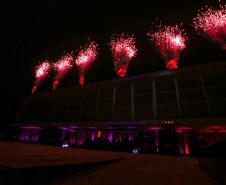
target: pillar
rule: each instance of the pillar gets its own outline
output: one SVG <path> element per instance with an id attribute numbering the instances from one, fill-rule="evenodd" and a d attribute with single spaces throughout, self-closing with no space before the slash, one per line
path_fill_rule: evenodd
<path id="1" fill-rule="evenodd" d="M 152 94 L 153 98 L 152 96 L 153 100 L 153 118 L 155 121 L 156 117 L 156 94 L 155 85 L 155 81 L 153 81 L 152 84 Z"/>
<path id="2" fill-rule="evenodd" d="M 178 87 L 177 80 L 178 79 L 174 78 L 175 87 L 177 100 L 178 110 L 179 114 L 179 118 L 181 118 L 181 107 L 180 103 L 179 92 Z"/>
<path id="3" fill-rule="evenodd" d="M 132 84 L 131 87 L 131 120 L 134 120 L 134 84 Z"/>
<path id="4" fill-rule="evenodd" d="M 184 142 L 184 153 L 187 155 L 189 155 L 188 140 L 187 135 L 187 130 L 185 129 L 182 130 Z"/>
<path id="5" fill-rule="evenodd" d="M 155 143 L 157 150 L 156 148 L 157 151 L 155 152 L 159 153 L 159 129 L 155 129 Z"/>

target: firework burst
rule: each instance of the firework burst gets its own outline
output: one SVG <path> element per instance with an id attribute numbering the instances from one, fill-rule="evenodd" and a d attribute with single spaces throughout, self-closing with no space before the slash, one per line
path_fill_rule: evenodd
<path id="1" fill-rule="evenodd" d="M 134 36 L 126 36 L 123 34 L 119 35 L 115 35 L 113 34 L 111 38 L 111 42 L 109 44 L 111 48 L 109 49 L 111 50 L 114 64 L 114 68 L 117 73 L 118 76 L 123 77 L 125 76 L 129 63 L 130 62 L 132 58 L 134 58 L 137 52 L 137 50 L 135 46 Z"/>
<path id="2" fill-rule="evenodd" d="M 36 68 L 35 73 L 36 81 L 35 79 L 35 84 L 32 89 L 31 93 L 33 94 L 37 89 L 37 88 L 44 79 L 48 74 L 50 70 L 51 66 L 49 62 L 47 60 L 43 62 L 38 66 Z"/>
<path id="3" fill-rule="evenodd" d="M 59 82 L 64 76 L 68 71 L 68 70 L 72 68 L 73 65 L 71 63 L 73 59 L 73 58 L 72 54 L 74 53 L 68 54 L 68 53 L 64 55 L 54 64 L 53 65 L 54 68 L 57 73 L 55 77 L 55 80 L 53 84 L 53 89 L 54 91 Z"/>
<path id="4" fill-rule="evenodd" d="M 147 35 L 149 38 L 149 40 L 161 55 L 164 59 L 166 63 L 166 68 L 168 69 L 172 69 L 177 68 L 177 62 L 179 58 L 179 54 L 186 48 L 186 44 L 185 44 L 188 39 L 184 30 L 180 30 L 177 25 L 174 27 L 170 26 L 162 28 L 161 23 L 159 26 L 155 27 L 157 30 L 156 32 L 152 33 L 148 33 Z"/>
<path id="5" fill-rule="evenodd" d="M 78 68 L 80 78 L 79 82 L 82 86 L 84 82 L 84 78 L 85 74 L 92 64 L 93 62 L 97 57 L 98 52 L 97 51 L 97 45 L 96 43 L 95 45 L 93 40 L 91 43 L 90 41 L 89 47 L 87 44 L 82 50 L 82 47 L 79 53 L 75 62 Z"/>
<path id="6" fill-rule="evenodd" d="M 217 42 L 221 44 L 222 49 L 226 50 L 226 5 L 224 6 L 220 6 L 220 9 L 218 10 L 214 10 L 210 7 L 209 9 L 206 5 L 206 11 L 203 11 L 203 7 L 200 11 L 201 13 L 196 15 L 198 16 L 193 19 L 193 25 L 196 30 L 199 33 L 204 36 L 210 39 L 215 42 Z"/>

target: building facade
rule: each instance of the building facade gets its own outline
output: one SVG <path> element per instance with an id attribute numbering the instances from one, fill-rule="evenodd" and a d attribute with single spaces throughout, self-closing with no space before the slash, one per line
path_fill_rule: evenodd
<path id="1" fill-rule="evenodd" d="M 85 141 L 105 140 L 110 143 L 127 141 L 148 147 L 153 153 L 163 153 L 189 155 L 196 155 L 201 149 L 220 141 L 226 139 L 226 60 L 216 62 L 170 70 L 161 71 L 142 75 L 87 84 L 82 86 L 72 87 L 60 89 L 28 95 L 24 100 L 19 113 L 15 122 L 22 130 L 20 138 L 20 142 L 37 142 L 41 141 L 45 134 L 45 128 L 51 127 L 51 129 L 58 128 L 59 140 L 63 141 L 68 140 L 74 145 L 78 147 L 83 145 Z"/>

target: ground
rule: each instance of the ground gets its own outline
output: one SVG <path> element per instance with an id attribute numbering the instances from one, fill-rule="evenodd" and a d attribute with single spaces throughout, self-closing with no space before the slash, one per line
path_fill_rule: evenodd
<path id="1" fill-rule="evenodd" d="M 82 185 L 129 185 L 133 184 L 146 185 L 150 184 L 153 185 L 221 185 L 217 181 L 199 166 L 196 158 L 192 157 L 155 155 L 147 154 L 135 154 L 115 152 L 111 152 L 70 148 L 65 148 L 32 144 L 5 142 L 0 142 L 0 164 L 2 168 L 18 169 L 27 168 L 34 166 L 38 168 L 49 166 L 56 166 L 54 170 L 60 169 L 59 166 L 65 166 L 65 169 L 69 169 L 69 165 L 78 165 L 93 163 L 103 161 L 110 161 L 107 163 L 96 165 L 91 168 L 78 171 L 72 174 L 65 176 L 60 175 L 51 179 L 46 178 L 38 183 L 41 184 L 63 184 L 67 185 L 71 184 Z"/>

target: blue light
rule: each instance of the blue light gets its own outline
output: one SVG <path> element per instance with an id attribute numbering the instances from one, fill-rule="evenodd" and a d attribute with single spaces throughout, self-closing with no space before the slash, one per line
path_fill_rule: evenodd
<path id="1" fill-rule="evenodd" d="M 136 149 L 132 150 L 133 153 L 136 154 L 138 153 L 138 149 Z"/>
<path id="2" fill-rule="evenodd" d="M 62 147 L 68 147 L 68 144 L 63 144 Z"/>

